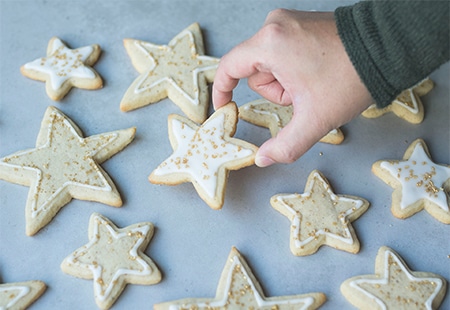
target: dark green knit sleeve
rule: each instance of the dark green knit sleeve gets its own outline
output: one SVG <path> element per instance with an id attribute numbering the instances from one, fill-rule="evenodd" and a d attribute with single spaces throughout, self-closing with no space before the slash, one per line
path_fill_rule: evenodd
<path id="1" fill-rule="evenodd" d="M 449 60 L 449 36 L 450 18 L 449 13 L 450 1 L 364 1 L 351 6 L 337 8 L 335 12 L 335 18 L 339 35 L 354 66 L 362 81 L 366 86 L 379 107 L 383 107 L 391 103 L 400 92 L 407 88 L 411 87 L 426 77 L 440 66 Z"/>

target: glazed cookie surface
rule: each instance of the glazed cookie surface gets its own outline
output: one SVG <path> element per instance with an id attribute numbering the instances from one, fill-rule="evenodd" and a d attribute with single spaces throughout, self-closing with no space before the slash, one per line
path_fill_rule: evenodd
<path id="1" fill-rule="evenodd" d="M 369 118 L 376 118 L 390 112 L 407 121 L 414 124 L 418 124 L 422 122 L 425 116 L 423 104 L 420 98 L 430 92 L 434 86 L 434 83 L 431 79 L 427 78 L 410 88 L 405 90 L 397 96 L 397 98 L 390 104 L 384 108 L 379 108 L 374 104 L 372 105 L 362 113 L 363 116 Z"/>
<path id="2" fill-rule="evenodd" d="M 34 280 L 24 282 L 8 283 L 0 284 L 0 309 L 11 310 L 15 310 L 26 309 L 33 303 L 45 292 L 46 288 L 45 282 Z"/>
<path id="3" fill-rule="evenodd" d="M 235 102 L 231 102 L 219 109 L 200 126 L 185 117 L 174 115 L 169 115 L 169 138 L 174 152 L 152 172 L 149 178 L 150 182 L 156 184 L 175 185 L 191 181 L 200 196 L 213 210 L 222 208 L 224 201 L 224 197 L 229 170 L 237 170 L 254 164 L 254 160 L 257 147 L 241 139 L 233 138 L 236 129 L 237 117 L 237 108 Z"/>
<path id="4" fill-rule="evenodd" d="M 139 223 L 122 228 L 117 228 L 109 219 L 97 213 L 91 215 L 89 226 L 89 242 L 64 259 L 60 268 L 66 273 L 76 277 L 93 280 L 95 301 L 100 309 L 109 309 L 120 296 L 127 283 L 134 284 L 149 285 L 159 283 L 161 279 L 161 273 L 153 261 L 143 253 L 152 238 L 154 230 L 153 224 L 149 222 Z"/>
<path id="5" fill-rule="evenodd" d="M 341 292 L 351 304 L 360 309 L 400 310 L 429 309 L 438 309 L 446 293 L 446 280 L 441 276 L 428 272 L 417 272 L 411 271 L 401 257 L 393 250 L 385 246 L 379 248 L 375 263 L 375 274 L 356 276 L 346 280 L 341 286 Z"/>
<path id="6" fill-rule="evenodd" d="M 188 298 L 154 305 L 154 310 L 170 310 L 207 309 L 257 309 L 266 310 L 277 309 L 281 310 L 296 309 L 310 310 L 319 308 L 326 300 L 326 296 L 322 293 L 313 293 L 289 296 L 271 297 L 265 297 L 261 287 L 245 260 L 236 248 L 232 248 L 221 276 L 217 289 L 215 298 Z"/>
<path id="7" fill-rule="evenodd" d="M 276 136 L 280 130 L 284 128 L 290 121 L 292 119 L 293 109 L 292 105 L 284 106 L 275 104 L 263 98 L 245 104 L 239 107 L 239 118 L 258 126 L 269 128 L 272 137 Z M 324 137 L 320 141 L 320 142 L 332 144 L 340 144 L 344 139 L 344 133 L 338 128 L 331 131 Z"/>
<path id="8" fill-rule="evenodd" d="M 121 111 L 130 111 L 161 100 L 167 97 L 173 101 L 187 116 L 195 122 L 202 123 L 207 117 L 209 102 L 208 82 L 212 84 L 219 59 L 204 55 L 203 40 L 199 24 L 194 23 L 177 35 L 166 45 L 156 45 L 152 43 L 131 39 L 124 39 L 124 45 L 135 68 L 140 74 L 130 86 L 126 92 L 120 104 Z"/>
<path id="9" fill-rule="evenodd" d="M 328 181 L 319 170 L 313 170 L 309 176 L 303 194 L 278 194 L 273 196 L 270 201 L 272 207 L 288 218 L 291 222 L 290 231 L 290 248 L 293 255 L 302 256 L 313 254 L 323 245 L 327 245 L 335 248 L 353 253 L 357 253 L 360 248 L 360 244 L 352 225 L 350 223 L 360 217 L 369 207 L 369 202 L 362 198 L 346 195 L 336 195 L 332 190 Z"/>
<path id="10" fill-rule="evenodd" d="M 417 138 L 407 149 L 402 160 L 381 160 L 374 163 L 372 167 L 373 173 L 394 189 L 392 196 L 392 205 L 391 210 L 394 216 L 402 219 L 407 218 L 424 209 L 439 221 L 446 224 L 450 224 L 450 165 L 437 164 L 432 161 L 428 148 L 424 140 Z"/>
<path id="11" fill-rule="evenodd" d="M 0 159 L 0 179 L 30 187 L 25 209 L 26 219 L 26 235 L 33 235 L 50 222 L 57 212 L 73 198 L 83 200 L 96 201 L 116 207 L 120 207 L 122 203 L 120 195 L 113 182 L 100 165 L 102 163 L 123 149 L 133 140 L 136 128 L 132 128 L 99 134 L 83 138 L 81 130 L 65 115 L 55 107 L 48 107 L 45 113 L 37 139 L 35 148 L 20 151 Z"/>
<path id="12" fill-rule="evenodd" d="M 62 40 L 54 36 L 48 43 L 46 56 L 37 59 L 22 66 L 20 70 L 23 75 L 34 80 L 45 81 L 47 95 L 53 100 L 60 100 L 74 87 L 85 89 L 98 89 L 102 87 L 103 83 L 102 79 L 99 75 L 91 66 L 95 64 L 101 53 L 100 45 L 95 44 L 75 49 L 69 49 Z"/>

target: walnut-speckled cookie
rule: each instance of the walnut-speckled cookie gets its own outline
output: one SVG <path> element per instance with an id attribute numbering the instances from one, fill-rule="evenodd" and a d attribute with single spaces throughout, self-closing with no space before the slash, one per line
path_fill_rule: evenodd
<path id="1" fill-rule="evenodd" d="M 326 245 L 352 253 L 357 253 L 360 248 L 360 244 L 352 225 L 350 223 L 360 217 L 369 207 L 369 202 L 362 198 L 346 195 L 338 195 L 333 192 L 328 181 L 318 170 L 313 170 L 309 176 L 303 194 L 278 194 L 273 196 L 270 200 L 272 207 L 288 218 L 291 222 L 290 231 L 290 249 L 293 254 L 299 256 L 314 254 L 322 245 Z"/>
<path id="2" fill-rule="evenodd" d="M 220 209 L 223 205 L 229 170 L 237 170 L 254 164 L 255 155 L 258 148 L 254 145 L 243 140 L 233 137 L 238 119 L 237 114 L 237 107 L 233 101 L 218 110 L 202 124 L 199 125 L 184 117 L 173 114 L 169 116 L 169 138 L 174 152 L 153 171 L 149 177 L 150 182 L 155 184 L 176 185 L 186 182 L 192 182 L 200 197 L 213 209 Z"/>
<path id="3" fill-rule="evenodd" d="M 17 310 L 26 309 L 33 303 L 45 292 L 46 288 L 46 284 L 42 281 L 32 280 L 32 281 L 9 283 L 0 284 L 0 309 L 11 310 Z"/>
<path id="4" fill-rule="evenodd" d="M 292 105 L 284 106 L 275 104 L 263 98 L 245 104 L 239 107 L 239 118 L 258 126 L 265 127 L 269 129 L 272 137 L 275 137 L 281 129 L 285 127 L 290 121 L 292 119 L 293 109 Z M 332 144 L 338 144 L 342 143 L 344 139 L 344 135 L 341 129 L 338 128 L 331 131 L 324 137 L 320 141 L 320 142 Z"/>
<path id="5" fill-rule="evenodd" d="M 32 79 L 46 82 L 46 91 L 48 96 L 53 100 L 60 100 L 74 87 L 91 90 L 101 88 L 103 85 L 102 77 L 91 67 L 97 61 L 101 53 L 100 45 L 95 44 L 75 49 L 69 49 L 62 40 L 54 36 L 48 43 L 47 51 L 47 55 L 25 64 L 20 69 L 22 74 L 27 77 Z"/>
<path id="6" fill-rule="evenodd" d="M 0 179 L 10 182 L 30 187 L 25 209 L 27 235 L 33 235 L 50 222 L 57 212 L 73 198 L 104 203 L 116 207 L 120 207 L 122 202 L 119 192 L 109 176 L 100 165 L 127 146 L 134 138 L 136 129 L 134 127 L 122 130 L 99 134 L 83 138 L 82 132 L 75 123 L 55 107 L 50 106 L 46 110 L 36 142 L 35 148 L 19 151 L 0 159 Z"/>
<path id="7" fill-rule="evenodd" d="M 359 309 L 401 310 L 438 309 L 446 293 L 446 280 L 439 275 L 428 272 L 419 272 L 411 271 L 401 257 L 393 250 L 385 246 L 379 248 L 375 263 L 375 274 L 355 276 L 342 283 L 341 288 L 342 293 L 350 303 Z"/>
<path id="8" fill-rule="evenodd" d="M 420 97 L 425 95 L 435 86 L 431 79 L 427 78 L 410 88 L 405 90 L 397 96 L 397 98 L 390 104 L 383 108 L 377 108 L 376 104 L 372 105 L 362 113 L 362 116 L 369 118 L 376 118 L 390 112 L 407 121 L 414 124 L 418 124 L 422 122 L 425 116 L 423 104 Z"/>
<path id="9" fill-rule="evenodd" d="M 321 293 L 311 293 L 299 295 L 272 297 L 265 297 L 261 287 L 245 260 L 236 248 L 232 248 L 221 276 L 217 289 L 215 298 L 188 298 L 174 301 L 166 302 L 154 305 L 155 310 L 219 309 L 254 309 L 269 310 L 274 309 L 283 310 L 296 309 L 311 310 L 319 308 L 326 300 L 325 294 Z"/>
<path id="10" fill-rule="evenodd" d="M 212 83 L 214 78 L 219 59 L 204 55 L 203 40 L 199 24 L 194 23 L 175 36 L 167 45 L 157 45 L 143 41 L 131 39 L 124 39 L 124 45 L 135 68 L 140 74 L 128 88 L 120 104 L 120 110 L 125 111 L 130 111 L 159 101 L 167 97 L 173 101 L 187 116 L 195 122 L 201 123 L 206 120 L 209 104 L 209 96 L 208 83 Z"/>
<path id="11" fill-rule="evenodd" d="M 402 219 L 407 218 L 424 209 L 439 221 L 446 224 L 450 224 L 450 165 L 437 164 L 432 161 L 428 148 L 424 140 L 417 138 L 407 149 L 402 160 L 382 160 L 375 162 L 372 166 L 373 173 L 389 185 L 394 188 L 392 195 L 392 205 L 391 210 L 394 216 Z"/>
<path id="12" fill-rule="evenodd" d="M 148 222 L 137 223 L 123 228 L 118 228 L 109 219 L 95 212 L 90 218 L 89 227 L 89 242 L 65 258 L 61 265 L 61 269 L 66 273 L 80 278 L 93 280 L 95 301 L 100 309 L 109 309 L 119 297 L 127 284 L 134 284 L 149 285 L 159 283 L 162 275 L 156 265 L 144 252 L 153 235 L 154 227 L 152 223 Z"/>

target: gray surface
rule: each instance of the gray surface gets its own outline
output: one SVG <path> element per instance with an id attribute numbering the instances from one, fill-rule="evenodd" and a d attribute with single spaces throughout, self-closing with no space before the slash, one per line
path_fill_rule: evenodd
<path id="1" fill-rule="evenodd" d="M 431 76 L 436 83 L 435 89 L 423 98 L 427 116 L 421 125 L 412 125 L 390 114 L 373 121 L 360 117 L 342 128 L 346 137 L 344 143 L 338 146 L 318 144 L 296 163 L 261 169 L 254 166 L 230 173 L 224 208 L 214 212 L 200 199 L 190 183 L 174 187 L 152 185 L 146 180 L 151 171 L 171 153 L 167 132 L 167 114 L 182 112 L 168 100 L 127 113 L 120 112 L 119 103 L 125 91 L 137 75 L 122 45 L 122 39 L 129 37 L 166 45 L 172 37 L 193 22 L 198 21 L 202 27 L 208 55 L 219 57 L 258 30 L 270 10 L 281 7 L 309 10 L 332 10 L 345 1 L 88 1 L 1 1 L 0 5 L 1 40 L 0 65 L 0 157 L 34 146 L 40 123 L 47 106 L 55 105 L 77 123 L 86 136 L 133 126 L 137 126 L 137 137 L 130 146 L 103 164 L 122 194 L 124 206 L 120 209 L 85 201 L 73 200 L 60 211 L 51 223 L 33 237 L 25 236 L 24 210 L 28 188 L 0 180 L 0 282 L 14 282 L 38 279 L 47 283 L 48 289 L 31 309 L 95 309 L 92 281 L 75 278 L 62 273 L 59 266 L 63 259 L 74 250 L 87 242 L 88 221 L 92 212 L 100 212 L 121 227 L 142 221 L 152 221 L 156 227 L 156 232 L 146 252 L 160 268 L 163 274 L 162 283 L 150 286 L 128 285 L 113 309 L 129 309 L 132 304 L 135 309 L 151 308 L 154 303 L 189 297 L 213 297 L 221 271 L 232 246 L 236 246 L 246 258 L 263 287 L 266 297 L 324 291 L 328 299 L 322 309 L 352 309 L 339 290 L 340 283 L 351 276 L 373 273 L 375 256 L 380 246 L 387 245 L 399 252 L 413 270 L 435 272 L 450 280 L 450 226 L 442 224 L 423 211 L 406 220 L 395 219 L 390 211 L 392 189 L 370 173 L 373 161 L 387 158 L 400 159 L 409 144 L 419 136 L 426 140 L 435 163 L 450 163 L 449 144 L 449 65 L 444 66 Z M 320 169 L 331 183 L 336 193 L 360 196 L 372 202 L 369 210 L 353 223 L 362 246 L 360 253 L 355 255 L 325 246 L 312 256 L 296 258 L 289 250 L 289 221 L 270 206 L 269 197 L 280 192 L 303 192 L 307 176 L 314 169 Z M 95 91 L 73 89 L 61 103 L 55 103 L 46 96 L 44 83 L 27 79 L 18 72 L 21 65 L 45 54 L 48 40 L 55 35 L 66 41 L 72 49 L 97 42 L 102 47 L 103 53 L 95 68 L 105 80 L 105 88 Z M 236 136 L 259 145 L 269 137 L 269 131 L 241 121 Z M 258 98 L 244 82 L 239 85 L 234 98 L 239 105 Z M 450 310 L 450 299 L 448 295 L 442 308 Z"/>

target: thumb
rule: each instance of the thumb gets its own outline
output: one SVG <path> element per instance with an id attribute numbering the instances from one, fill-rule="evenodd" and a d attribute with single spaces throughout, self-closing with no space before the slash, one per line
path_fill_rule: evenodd
<path id="1" fill-rule="evenodd" d="M 330 131 L 325 126 L 319 125 L 322 122 L 315 122 L 311 116 L 305 113 L 299 115 L 295 115 L 288 124 L 278 133 L 276 137 L 270 139 L 260 146 L 255 159 L 255 164 L 260 167 L 266 167 L 276 163 L 291 163 L 295 161 L 313 146 L 317 142 Z"/>

